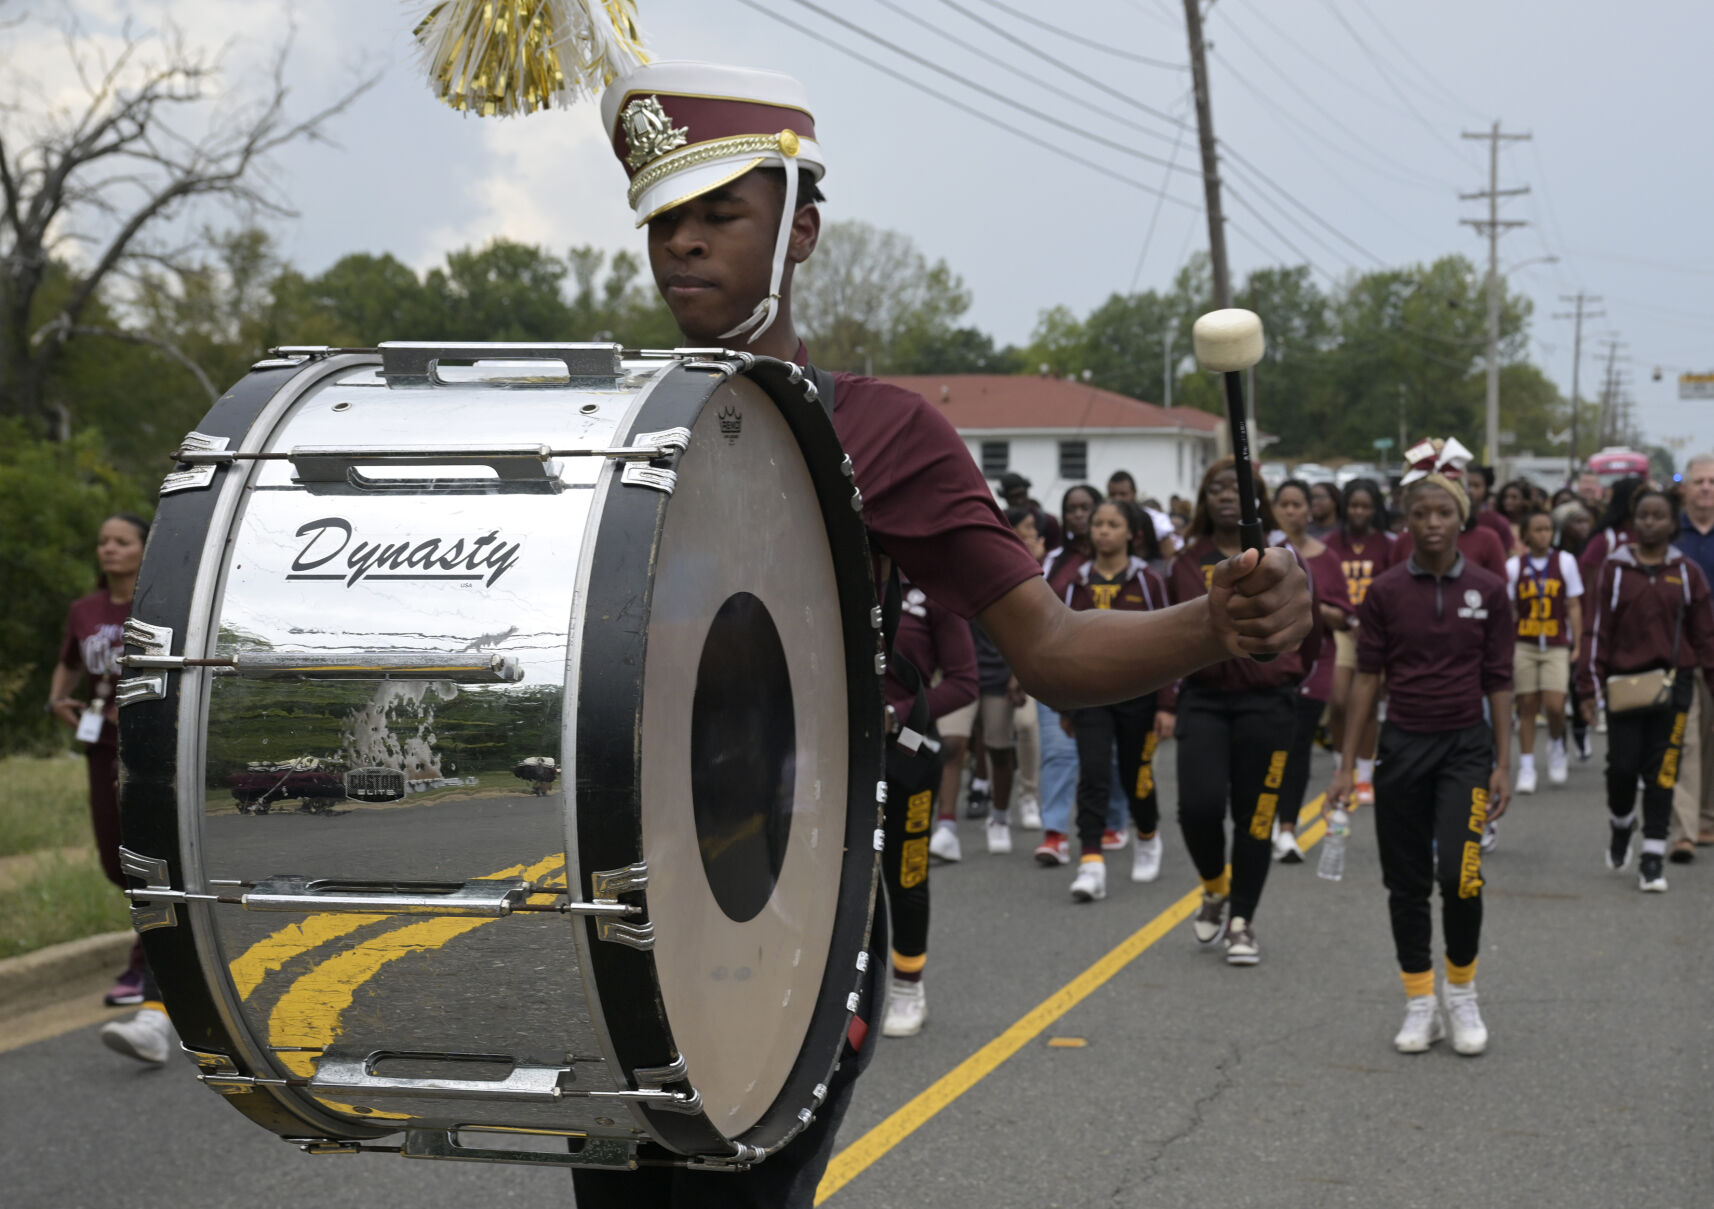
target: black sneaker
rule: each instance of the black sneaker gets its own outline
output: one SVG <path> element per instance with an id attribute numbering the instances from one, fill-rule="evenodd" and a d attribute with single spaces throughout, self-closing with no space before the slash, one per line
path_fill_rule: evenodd
<path id="1" fill-rule="evenodd" d="M 1200 907 L 1192 919 L 1193 933 L 1198 946 L 1205 949 L 1210 948 L 1219 942 L 1225 934 L 1227 925 L 1226 912 L 1228 900 L 1225 895 L 1210 894 L 1205 892 L 1202 896 Z"/>
<path id="2" fill-rule="evenodd" d="M 991 811 L 993 799 L 991 789 L 987 783 L 979 784 L 973 783 L 967 793 L 966 818 L 987 818 Z"/>
<path id="3" fill-rule="evenodd" d="M 1645 892 L 1661 893 L 1667 890 L 1667 882 L 1664 875 L 1664 862 L 1661 854 L 1645 853 L 1639 863 L 1639 889 Z"/>
<path id="4" fill-rule="evenodd" d="M 1607 866 L 1612 870 L 1621 871 L 1629 865 L 1633 836 L 1635 829 L 1635 821 L 1622 826 L 1614 825 L 1610 826 L 1610 838 L 1606 858 Z"/>

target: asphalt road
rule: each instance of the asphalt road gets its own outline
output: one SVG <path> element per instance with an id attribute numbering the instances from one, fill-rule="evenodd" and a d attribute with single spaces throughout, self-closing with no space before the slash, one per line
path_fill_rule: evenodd
<path id="1" fill-rule="evenodd" d="M 1714 849 L 1690 867 L 1669 866 L 1670 893 L 1647 896 L 1601 864 L 1604 827 L 1598 763 L 1573 767 L 1571 785 L 1520 800 L 1486 864 L 1487 923 L 1479 984 L 1493 1043 L 1483 1058 L 1461 1059 L 1443 1045 L 1419 1058 L 1396 1055 L 1389 1042 L 1403 1012 L 1368 814 L 1358 813 L 1345 880 L 1320 882 L 1311 865 L 1275 868 L 1256 924 L 1264 958 L 1256 969 L 1230 969 L 1177 926 L 939 1112 L 915 1115 L 828 1203 L 837 1209 L 903 1206 L 1329 1206 L 1611 1206 L 1705 1209 L 1714 1201 Z M 90 1026 L 0 1055 L 0 1118 L 7 1207 L 119 1204 L 129 1209 L 297 1205 L 447 1209 L 479 1204 L 569 1205 L 569 1180 L 560 1172 L 367 1156 L 308 1158 L 254 1127 L 193 1080 L 188 1064 L 146 1071 L 103 1049 Z M 1010 858 L 986 855 L 977 823 L 964 823 L 965 863 L 934 870 L 935 915 L 927 979 L 931 1019 L 922 1037 L 882 1044 L 839 1139 L 849 1147 L 1190 891 L 1194 876 L 1170 827 L 1163 880 L 1145 888 L 1124 880 L 1129 855 L 1110 861 L 1111 896 L 1082 908 L 1068 900 L 1069 870 L 1037 870 L 1023 842 Z M 1165 803 L 1174 801 L 1171 749 L 1159 760 Z"/>

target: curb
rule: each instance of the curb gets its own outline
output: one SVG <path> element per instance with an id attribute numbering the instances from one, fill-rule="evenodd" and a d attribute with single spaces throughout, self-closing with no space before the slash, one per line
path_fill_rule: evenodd
<path id="1" fill-rule="evenodd" d="M 75 940 L 0 961 L 0 1019 L 8 1019 L 52 1004 L 61 999 L 65 986 L 105 970 L 110 971 L 123 966 L 136 939 L 134 931 L 124 930 Z"/>

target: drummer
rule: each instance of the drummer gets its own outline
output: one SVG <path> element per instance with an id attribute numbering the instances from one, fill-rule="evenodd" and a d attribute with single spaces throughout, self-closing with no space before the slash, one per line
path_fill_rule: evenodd
<path id="1" fill-rule="evenodd" d="M 1251 653 L 1295 649 L 1312 624 L 1307 580 L 1286 552 L 1249 552 L 1215 567 L 1208 595 L 1178 607 L 1148 612 L 1066 610 L 1000 513 L 984 478 L 951 424 L 920 396 L 874 378 L 837 372 L 829 377 L 833 423 L 854 468 L 880 588 L 899 570 L 930 598 L 961 616 L 977 618 L 1001 650 L 1025 690 L 1059 709 L 1131 700 L 1210 664 Z M 647 226 L 651 271 L 688 347 L 716 346 L 808 365 L 810 354 L 794 327 L 791 291 L 793 272 L 817 247 L 825 160 L 804 87 L 781 73 L 670 60 L 647 65 L 611 85 L 601 102 L 604 125 L 629 179 L 629 198 L 638 226 Z M 631 1174 L 577 1170 L 573 1180 L 580 1209 L 636 1205 L 810 1206 L 857 1076 L 875 1047 L 866 1043 L 885 963 L 872 959 L 870 985 L 849 1034 L 849 1048 L 830 1081 L 828 1098 L 812 1123 L 778 1155 L 739 1176 L 657 1168 Z M 874 954 L 887 953 L 883 913 L 870 940 Z"/>

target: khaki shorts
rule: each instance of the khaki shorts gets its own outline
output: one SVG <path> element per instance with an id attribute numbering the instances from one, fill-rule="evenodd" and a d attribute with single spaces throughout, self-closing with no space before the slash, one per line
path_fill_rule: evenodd
<path id="1" fill-rule="evenodd" d="M 1515 648 L 1514 669 L 1514 694 L 1521 695 L 1539 693 L 1567 693 L 1570 683 L 1570 669 L 1569 648 L 1562 646 L 1541 647 L 1534 644 L 1518 643 Z"/>
<path id="2" fill-rule="evenodd" d="M 969 738 L 980 710 L 985 747 L 1003 749 L 1016 747 L 1016 738 L 1013 708 L 1005 694 L 983 694 L 975 701 L 940 718 L 936 723 L 942 738 Z"/>
<path id="3" fill-rule="evenodd" d="M 1348 630 L 1340 630 L 1333 633 L 1336 651 L 1335 668 L 1355 670 L 1357 666 L 1357 632 Z"/>

